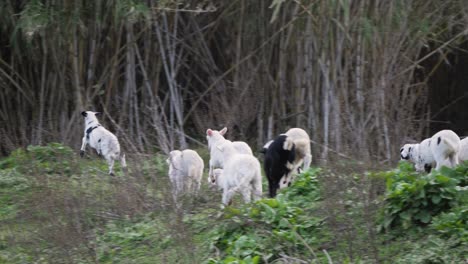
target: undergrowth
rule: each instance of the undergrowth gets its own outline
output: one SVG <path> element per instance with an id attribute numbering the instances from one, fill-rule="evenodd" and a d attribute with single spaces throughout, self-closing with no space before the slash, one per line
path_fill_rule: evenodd
<path id="1" fill-rule="evenodd" d="M 468 163 L 453 169 L 444 168 L 426 175 L 416 173 L 410 164 L 403 162 L 395 169 L 386 171 L 342 169 L 338 166 L 327 168 L 312 168 L 299 175 L 291 187 L 281 190 L 276 198 L 260 200 L 244 206 L 238 198 L 232 206 L 220 209 L 221 193 L 208 188 L 204 178 L 199 197 L 183 197 L 182 206 L 175 206 L 170 190 L 164 154 L 129 156 L 129 171 L 126 176 L 117 166 L 117 177 L 107 176 L 107 165 L 103 160 L 94 156 L 82 159 L 69 147 L 54 143 L 46 146 L 32 146 L 15 152 L 0 161 L 0 263 L 270 263 L 462 263 L 467 261 L 468 251 L 468 200 L 467 193 Z"/>

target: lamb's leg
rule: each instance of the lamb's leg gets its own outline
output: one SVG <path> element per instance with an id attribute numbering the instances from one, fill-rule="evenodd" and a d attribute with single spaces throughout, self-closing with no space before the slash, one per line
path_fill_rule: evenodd
<path id="1" fill-rule="evenodd" d="M 194 182 L 193 184 L 194 179 L 190 174 L 185 181 L 185 186 L 186 184 L 185 188 L 186 192 L 193 193 L 194 189 L 193 191 Z"/>
<path id="2" fill-rule="evenodd" d="M 450 167 L 448 168 L 452 167 L 452 165 L 451 161 L 449 157 L 445 158 L 442 158 L 438 160 L 437 161 L 436 170 L 440 170 L 443 166 Z"/>
<path id="3" fill-rule="evenodd" d="M 195 195 L 198 195 L 201 185 L 201 180 L 203 175 L 203 171 L 201 170 L 198 175 L 199 175 L 195 180 Z"/>
<path id="4" fill-rule="evenodd" d="M 114 158 L 110 157 L 106 158 L 106 159 L 109 165 L 109 175 L 114 176 L 116 175 L 113 173 L 113 169 L 114 163 L 115 162 Z"/>
<path id="5" fill-rule="evenodd" d="M 80 151 L 80 157 L 83 157 L 85 152 L 86 144 L 87 146 L 87 141 L 86 137 L 87 136 L 83 137 L 82 141 L 82 145 Z"/>
<path id="6" fill-rule="evenodd" d="M 423 172 L 425 169 L 425 164 L 417 163 L 415 165 L 415 170 L 418 172 Z"/>
<path id="7" fill-rule="evenodd" d="M 259 180 L 254 181 L 252 184 L 253 200 L 256 201 L 261 199 L 262 195 L 262 187 L 261 174 L 260 172 L 260 177 L 258 178 Z"/>
<path id="8" fill-rule="evenodd" d="M 246 203 L 250 203 L 251 199 L 251 193 L 250 186 L 242 188 L 241 193 L 241 194 L 243 197 L 244 202 Z"/>
<path id="9" fill-rule="evenodd" d="M 432 168 L 432 165 L 430 164 L 425 164 L 424 167 L 424 171 L 425 169 L 426 173 L 430 173 Z"/>
<path id="10" fill-rule="evenodd" d="M 172 193 L 173 201 L 177 208 L 178 206 L 179 208 L 178 197 L 177 182 L 175 181 L 173 181 L 172 184 Z"/>
<path id="11" fill-rule="evenodd" d="M 312 155 L 310 154 L 306 154 L 304 158 L 303 170 L 306 171 L 310 166 L 312 159 Z"/>
<path id="12" fill-rule="evenodd" d="M 120 161 L 122 169 L 125 175 L 128 172 L 127 167 L 125 154 L 122 154 L 120 157 Z"/>
<path id="13" fill-rule="evenodd" d="M 440 169 L 444 164 L 445 166 L 445 158 L 444 156 L 437 153 L 434 153 L 434 160 L 436 161 L 436 165 L 435 170 L 440 170 Z"/>
<path id="14" fill-rule="evenodd" d="M 188 190 L 196 196 L 200 188 L 200 182 L 202 175 L 203 171 L 196 168 L 198 167 L 194 166 L 190 168 L 190 175 L 189 179 L 190 179 L 191 186 Z"/>
<path id="15" fill-rule="evenodd" d="M 458 153 L 456 153 L 450 156 L 450 161 L 452 168 L 453 168 L 459 165 L 459 160 Z"/>
<path id="16" fill-rule="evenodd" d="M 269 190 L 270 198 L 274 198 L 276 195 L 277 191 L 279 188 L 279 182 L 273 181 L 271 182 L 269 182 Z"/>
<path id="17" fill-rule="evenodd" d="M 229 205 L 233 196 L 235 192 L 231 189 L 227 190 L 225 189 L 223 193 L 222 202 L 225 205 Z"/>
<path id="18" fill-rule="evenodd" d="M 181 194 L 183 190 L 184 186 L 183 185 L 183 181 L 180 176 L 180 174 L 176 181 L 176 191 L 177 195 Z"/>
<path id="19" fill-rule="evenodd" d="M 209 166 L 208 179 L 210 183 L 211 181 L 212 178 L 213 180 L 213 170 L 214 168 L 213 163 L 211 158 L 209 161 Z"/>

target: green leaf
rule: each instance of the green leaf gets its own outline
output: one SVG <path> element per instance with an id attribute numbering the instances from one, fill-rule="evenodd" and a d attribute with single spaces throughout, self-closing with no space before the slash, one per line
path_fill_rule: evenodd
<path id="1" fill-rule="evenodd" d="M 422 223 L 426 223 L 426 224 L 430 222 L 432 218 L 430 214 L 428 214 L 430 213 L 426 211 L 422 211 L 416 215 L 415 218 L 415 219 L 419 219 Z"/>
<path id="2" fill-rule="evenodd" d="M 412 217 L 411 212 L 407 211 L 405 211 L 399 214 L 400 218 L 404 219 L 405 220 L 409 220 L 407 221 L 411 220 Z"/>
<path id="3" fill-rule="evenodd" d="M 279 205 L 279 203 L 277 199 L 264 199 L 262 202 L 272 208 L 277 208 Z"/>
<path id="4" fill-rule="evenodd" d="M 439 204 L 442 199 L 442 197 L 438 195 L 433 195 L 431 198 L 431 199 L 434 204 Z"/>
<path id="5" fill-rule="evenodd" d="M 252 264 L 256 264 L 260 263 L 260 256 L 256 255 L 258 256 L 254 256 L 252 259 Z"/>

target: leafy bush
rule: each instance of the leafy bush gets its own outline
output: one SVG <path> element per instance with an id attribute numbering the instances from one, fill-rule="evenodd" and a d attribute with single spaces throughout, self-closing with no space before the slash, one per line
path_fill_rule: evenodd
<path id="1" fill-rule="evenodd" d="M 392 263 L 401 264 L 405 264 L 410 263 L 415 264 L 448 263 L 446 264 L 455 263 L 465 263 L 468 255 L 468 243 L 460 243 L 460 240 L 444 239 L 434 235 L 430 235 L 425 237 L 416 243 L 411 244 L 411 249 L 407 253 L 392 260 Z"/>
<path id="2" fill-rule="evenodd" d="M 50 143 L 45 146 L 29 146 L 25 149 L 20 149 L 16 150 L 8 157 L 0 161 L 0 169 L 15 168 L 24 174 L 41 173 L 45 173 L 52 174 L 50 173 L 71 174 L 73 169 L 76 165 L 74 152 L 70 147 L 62 145 L 61 143 Z"/>
<path id="3" fill-rule="evenodd" d="M 283 257 L 296 255 L 305 256 L 309 259 L 315 258 L 310 246 L 312 244 L 316 245 L 324 238 L 317 235 L 323 228 L 323 219 L 316 217 L 311 217 L 314 202 L 320 199 L 320 189 L 318 184 L 317 175 L 320 171 L 319 169 L 312 169 L 298 176 L 292 186 L 281 191 L 275 199 L 263 199 L 253 204 L 244 206 L 239 209 L 227 207 L 224 212 L 223 218 L 219 220 L 220 224 L 211 232 L 210 237 L 211 247 L 223 253 L 221 256 L 209 259 L 206 263 L 257 263 L 265 261 L 272 261 Z"/>
<path id="4" fill-rule="evenodd" d="M 137 263 L 141 264 L 166 263 L 200 263 L 193 255 L 192 250 L 196 248 L 193 244 L 191 236 L 183 231 L 184 227 L 179 225 L 178 221 L 174 221 L 178 216 L 163 214 L 151 214 L 133 219 L 125 219 L 109 221 L 96 238 L 96 252 L 99 263 Z M 180 229 L 177 233 L 173 225 Z"/>
<path id="5" fill-rule="evenodd" d="M 380 228 L 388 229 L 392 227 L 401 226 L 406 229 L 414 225 L 423 226 L 429 224 L 434 216 L 446 211 L 461 203 L 462 190 L 467 181 L 468 167 L 462 166 L 452 169 L 444 167 L 438 171 L 433 170 L 429 175 L 422 175 L 415 172 L 410 164 L 402 162 L 398 168 L 392 171 L 383 173 L 387 179 L 387 189 L 385 199 L 384 216 Z"/>
<path id="6" fill-rule="evenodd" d="M 459 239 L 463 242 L 468 243 L 468 204 L 465 204 L 460 207 L 455 208 L 449 212 L 441 214 L 434 218 L 431 227 L 439 233 L 444 236 L 448 238 L 452 238 Z"/>
<path id="7" fill-rule="evenodd" d="M 17 197 L 24 194 L 24 192 L 30 188 L 30 185 L 26 178 L 21 174 L 14 168 L 10 168 L 8 169 L 0 170 L 0 220 L 11 219 L 15 216 L 17 209 L 18 204 Z"/>

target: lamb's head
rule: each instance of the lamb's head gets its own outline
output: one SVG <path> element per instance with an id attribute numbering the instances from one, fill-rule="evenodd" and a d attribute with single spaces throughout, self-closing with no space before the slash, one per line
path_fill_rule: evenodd
<path id="1" fill-rule="evenodd" d="M 415 148 L 415 144 L 405 144 L 400 150 L 400 151 L 401 160 L 410 160 L 413 154 L 414 148 Z"/>
<path id="2" fill-rule="evenodd" d="M 182 156 L 182 152 L 178 150 L 174 150 L 169 153 L 169 157 L 166 159 L 166 163 L 169 165 L 169 169 L 168 173 L 170 178 L 171 178 L 171 182 L 179 173 L 178 172 L 180 169 L 180 163 Z"/>
<path id="3" fill-rule="evenodd" d="M 215 145 L 216 143 L 217 142 L 224 139 L 224 135 L 227 131 L 227 129 L 225 126 L 223 129 L 219 131 L 210 129 L 207 129 L 206 133 L 206 137 L 208 142 L 208 148 L 211 149 L 211 147 Z"/>
<path id="4" fill-rule="evenodd" d="M 177 163 L 181 156 L 182 156 L 182 152 L 178 150 L 174 150 L 169 153 L 169 156 L 166 161 L 169 165 Z"/>
<path id="5" fill-rule="evenodd" d="M 98 116 L 102 113 L 98 112 L 88 111 L 84 111 L 80 114 L 85 117 L 85 123 L 87 124 L 91 122 L 92 121 L 98 122 L 97 116 Z"/>

